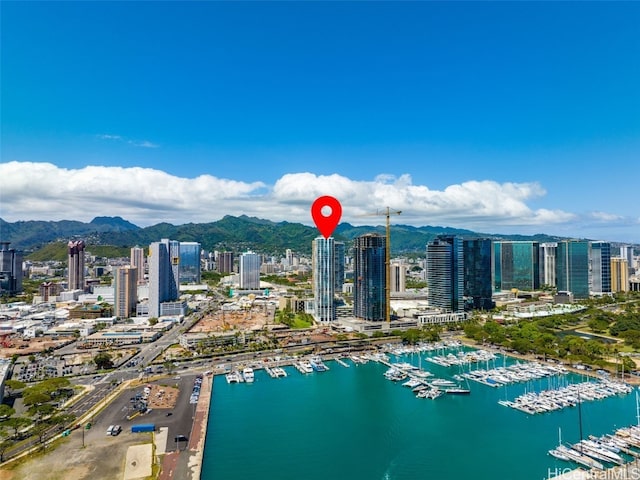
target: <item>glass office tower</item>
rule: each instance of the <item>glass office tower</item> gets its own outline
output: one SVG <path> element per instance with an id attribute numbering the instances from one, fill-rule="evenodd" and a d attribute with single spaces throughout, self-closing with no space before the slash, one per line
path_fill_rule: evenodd
<path id="1" fill-rule="evenodd" d="M 354 239 L 354 316 L 361 319 L 375 321 L 384 321 L 386 314 L 386 298 L 385 294 L 386 280 L 385 255 L 386 237 L 376 234 L 367 234 Z"/>
<path id="2" fill-rule="evenodd" d="M 464 291 L 464 266 L 463 243 L 459 237 L 451 236 L 439 236 L 427 245 L 427 282 L 429 305 L 443 310 L 447 312 L 460 312 L 464 311 L 463 295 Z"/>
<path id="3" fill-rule="evenodd" d="M 180 242 L 179 250 L 180 254 L 179 273 L 179 277 L 180 283 L 198 284 L 201 280 L 201 264 L 200 260 L 201 252 L 201 244 L 196 242 Z"/>
<path id="4" fill-rule="evenodd" d="M 468 300 L 468 308 L 487 310 L 492 309 L 495 305 L 492 299 L 493 288 L 492 285 L 492 239 L 472 239 L 463 241 L 464 263 L 464 295 Z"/>
<path id="5" fill-rule="evenodd" d="M 556 277 L 558 291 L 567 291 L 572 293 L 575 299 L 582 299 L 589 298 L 589 256 L 590 246 L 588 241 L 567 240 L 558 242 L 558 246 L 556 262 L 557 272 Z"/>
<path id="6" fill-rule="evenodd" d="M 539 255 L 539 243 L 528 241 L 505 241 L 501 242 L 494 242 L 494 288 L 498 291 L 506 291 L 514 289 L 526 291 L 536 290 L 540 288 Z"/>

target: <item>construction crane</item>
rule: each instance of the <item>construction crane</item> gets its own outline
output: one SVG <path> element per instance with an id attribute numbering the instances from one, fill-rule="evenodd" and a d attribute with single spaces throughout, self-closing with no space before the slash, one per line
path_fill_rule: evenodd
<path id="1" fill-rule="evenodd" d="M 386 216 L 386 231 L 385 254 L 385 267 L 386 271 L 385 288 L 385 319 L 387 323 L 390 323 L 391 318 L 390 295 L 391 291 L 390 264 L 390 215 L 400 215 L 402 211 L 392 209 L 387 206 L 384 210 L 369 214 L 361 215 L 362 216 Z"/>

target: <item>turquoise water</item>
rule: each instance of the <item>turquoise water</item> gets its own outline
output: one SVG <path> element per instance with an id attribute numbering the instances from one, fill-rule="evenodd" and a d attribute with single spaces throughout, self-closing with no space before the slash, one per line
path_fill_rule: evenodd
<path id="1" fill-rule="evenodd" d="M 446 395 L 434 400 L 417 399 L 409 389 L 383 378 L 386 366 L 372 362 L 355 367 L 348 359 L 351 369 L 329 361 L 330 371 L 303 375 L 293 368 L 285 368 L 290 376 L 274 380 L 263 371 L 256 371 L 255 384 L 227 384 L 223 375 L 215 377 L 202 474 L 202 480 L 267 479 L 325 480 L 330 479 L 368 480 L 463 479 L 521 480 L 546 478 L 549 472 L 559 471 L 572 465 L 548 456 L 547 451 L 558 443 L 558 427 L 562 428 L 563 441 L 577 441 L 579 437 L 578 412 L 576 408 L 531 416 L 496 403 L 501 399 L 512 399 L 526 390 L 554 387 L 557 380 L 545 379 L 525 384 L 494 388 L 470 382 L 471 396 Z M 582 411 L 584 435 L 612 433 L 615 428 L 636 423 L 636 397 L 632 394 L 583 404 Z M 422 367 L 445 379 L 459 372 L 458 367 L 442 367 L 423 361 Z M 418 353 L 411 356 L 391 357 L 391 361 L 409 361 L 418 365 Z M 570 382 L 582 381 L 581 377 L 573 374 L 567 377 Z"/>

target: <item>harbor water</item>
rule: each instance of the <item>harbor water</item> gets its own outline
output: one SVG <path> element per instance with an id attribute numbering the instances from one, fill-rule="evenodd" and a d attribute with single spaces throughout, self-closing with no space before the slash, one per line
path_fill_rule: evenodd
<path id="1" fill-rule="evenodd" d="M 346 361 L 352 367 L 346 368 L 333 361 L 327 362 L 330 371 L 303 375 L 292 367 L 285 367 L 289 377 L 277 379 L 269 377 L 264 370 L 256 370 L 254 384 L 228 384 L 223 376 L 215 376 L 202 473 L 202 480 L 267 479 L 323 480 L 330 479 L 368 480 L 464 479 L 491 480 L 540 480 L 578 466 L 551 457 L 547 452 L 558 444 L 558 428 L 562 430 L 562 441 L 573 443 L 580 439 L 578 407 L 541 414 L 530 415 L 498 404 L 498 400 L 511 400 L 525 392 L 559 387 L 587 379 L 575 374 L 553 377 L 495 388 L 469 381 L 470 395 L 444 395 L 435 399 L 417 399 L 411 389 L 385 379 L 386 366 L 375 362 L 359 365 Z M 635 394 L 583 402 L 581 410 L 583 436 L 613 433 L 616 428 L 637 423 Z M 429 353 L 390 356 L 390 361 L 417 363 L 437 377 L 449 379 L 464 368 L 439 366 L 425 361 Z M 489 364 L 475 365 L 471 369 L 507 365 L 515 361 L 499 357 Z"/>

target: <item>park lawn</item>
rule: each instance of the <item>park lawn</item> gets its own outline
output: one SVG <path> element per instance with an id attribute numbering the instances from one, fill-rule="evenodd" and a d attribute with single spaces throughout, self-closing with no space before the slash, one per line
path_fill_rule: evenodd
<path id="1" fill-rule="evenodd" d="M 292 328 L 297 329 L 308 328 L 313 324 L 302 319 L 298 316 L 296 316 L 293 321 L 291 329 Z"/>

